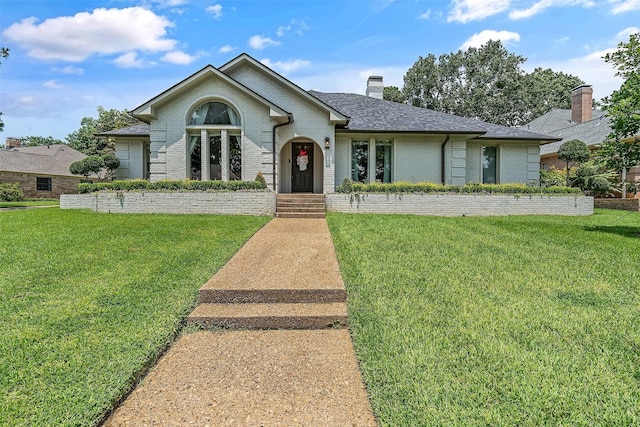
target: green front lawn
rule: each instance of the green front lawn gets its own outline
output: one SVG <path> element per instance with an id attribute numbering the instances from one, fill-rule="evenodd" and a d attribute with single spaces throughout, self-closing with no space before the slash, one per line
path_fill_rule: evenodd
<path id="1" fill-rule="evenodd" d="M 43 199 L 45 200 L 29 200 L 14 202 L 0 201 L 0 208 L 26 207 L 41 206 L 59 206 L 59 200 Z"/>
<path id="2" fill-rule="evenodd" d="M 0 212 L 0 426 L 92 425 L 97 422 L 136 380 L 138 374 L 151 364 L 181 328 L 183 320 L 195 304 L 199 287 L 221 267 L 268 218 L 215 216 L 163 215 L 114 215 L 51 208 Z"/>
<path id="3" fill-rule="evenodd" d="M 334 214 L 327 215 L 348 293 L 350 320 L 354 342 L 375 414 L 383 426 L 496 425 L 523 426 L 556 425 L 640 425 L 640 214 L 617 211 L 598 211 L 591 217 L 559 217 L 537 216 L 490 218 L 440 218 L 430 217 Z"/>

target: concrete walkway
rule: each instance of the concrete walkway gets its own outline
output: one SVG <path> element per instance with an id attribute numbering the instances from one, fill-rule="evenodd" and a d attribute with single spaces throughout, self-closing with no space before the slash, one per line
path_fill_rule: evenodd
<path id="1" fill-rule="evenodd" d="M 359 370 L 348 329 L 293 329 L 270 330 L 215 330 L 186 334 L 177 341 L 142 382 L 106 422 L 106 426 L 376 426 Z M 337 295 L 344 295 L 344 286 L 325 219 L 290 219 L 276 218 L 260 230 L 201 290 L 201 298 L 212 298 L 216 304 L 228 304 L 227 309 L 241 311 L 255 303 L 258 307 L 248 311 L 259 311 L 262 305 L 271 317 L 280 304 L 310 303 L 310 296 L 320 298 L 319 304 L 335 307 Z M 194 312 L 198 313 L 211 301 L 204 301 Z"/>

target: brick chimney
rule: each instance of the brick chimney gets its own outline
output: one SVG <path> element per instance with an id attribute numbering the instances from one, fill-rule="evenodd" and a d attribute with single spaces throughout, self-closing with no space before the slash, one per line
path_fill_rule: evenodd
<path id="1" fill-rule="evenodd" d="M 575 88 L 571 91 L 571 120 L 575 123 L 583 123 L 592 120 L 592 102 L 593 90 L 591 85 L 582 85 Z"/>
<path id="2" fill-rule="evenodd" d="M 367 83 L 366 96 L 375 98 L 379 99 L 383 99 L 383 92 L 384 88 L 383 81 L 383 76 L 369 76 Z"/>
<path id="3" fill-rule="evenodd" d="M 17 148 L 21 146 L 21 142 L 19 138 L 9 137 L 6 138 L 6 143 L 5 145 L 6 149 Z"/>

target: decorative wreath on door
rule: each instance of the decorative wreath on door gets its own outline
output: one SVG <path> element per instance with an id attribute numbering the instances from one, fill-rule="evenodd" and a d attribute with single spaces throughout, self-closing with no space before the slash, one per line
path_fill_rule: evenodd
<path id="1" fill-rule="evenodd" d="M 300 150 L 296 160 L 296 162 L 298 166 L 300 171 L 305 171 L 307 170 L 307 166 L 309 162 L 308 153 L 306 149 L 307 148 L 303 146 Z"/>

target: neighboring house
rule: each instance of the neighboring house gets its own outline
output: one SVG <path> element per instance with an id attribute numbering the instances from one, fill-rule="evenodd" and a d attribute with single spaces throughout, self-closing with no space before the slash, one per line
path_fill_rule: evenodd
<path id="1" fill-rule="evenodd" d="M 19 183 L 26 198 L 57 198 L 62 194 L 78 193 L 77 187 L 83 177 L 71 174 L 68 169 L 72 163 L 84 159 L 86 155 L 66 145 L 50 145 L 21 147 L 19 140 L 7 138 L 5 149 L 0 149 L 0 183 Z"/>
<path id="2" fill-rule="evenodd" d="M 551 135 L 561 139 L 555 142 L 540 146 L 540 163 L 542 169 L 547 170 L 552 167 L 562 170 L 566 168 L 566 162 L 559 160 L 557 154 L 561 145 L 570 140 L 577 139 L 586 143 L 592 152 L 598 149 L 599 145 L 607 139 L 612 130 L 608 119 L 602 111 L 592 109 L 592 101 L 593 91 L 590 85 L 583 85 L 573 89 L 571 94 L 572 104 L 572 109 L 554 109 L 520 128 L 524 130 Z M 627 176 L 630 181 L 640 180 L 640 166 L 635 166 Z"/>
<path id="3" fill-rule="evenodd" d="M 270 187 L 279 193 L 303 192 L 330 193 L 346 178 L 361 182 L 427 181 L 460 185 L 471 182 L 500 183 L 534 183 L 539 179 L 539 147 L 558 138 L 469 119 L 383 100 L 382 77 L 369 77 L 367 95 L 306 91 L 245 53 L 218 68 L 209 65 L 134 109 L 133 116 L 149 124 L 100 134 L 115 141 L 117 154 L 121 161 L 117 178 L 148 178 L 153 181 L 166 179 L 229 180 L 253 180 L 260 171 Z"/>

